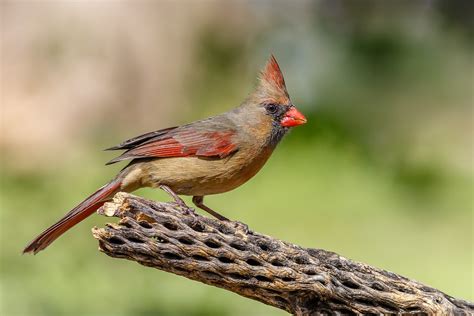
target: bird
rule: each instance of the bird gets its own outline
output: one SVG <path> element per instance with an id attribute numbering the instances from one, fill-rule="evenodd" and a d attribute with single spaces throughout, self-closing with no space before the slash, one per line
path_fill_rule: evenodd
<path id="1" fill-rule="evenodd" d="M 265 164 L 277 145 L 290 129 L 307 122 L 306 118 L 293 104 L 288 93 L 283 75 L 277 60 L 272 54 L 258 77 L 258 82 L 255 89 L 239 106 L 221 114 L 184 125 L 167 128 L 147 133 L 127 140 L 105 150 L 123 150 L 121 154 L 107 163 L 107 165 L 129 160 L 128 165 L 120 171 L 116 177 L 100 188 L 71 210 L 66 215 L 35 238 L 24 248 L 23 253 L 31 253 L 35 254 L 44 249 L 68 230 L 92 214 L 119 191 L 131 192 L 143 187 L 160 188 L 169 194 L 178 205 L 187 207 L 179 195 L 193 196 L 192 202 L 199 208 L 209 213 L 220 220 L 228 221 L 229 219 L 208 207 L 204 202 L 205 196 L 227 192 L 240 186 L 254 176 Z"/>

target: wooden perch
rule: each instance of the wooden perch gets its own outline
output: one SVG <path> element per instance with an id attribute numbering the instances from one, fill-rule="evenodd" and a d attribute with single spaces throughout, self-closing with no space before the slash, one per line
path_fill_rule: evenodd
<path id="1" fill-rule="evenodd" d="M 307 249 L 248 230 L 246 225 L 236 222 L 225 222 L 201 216 L 174 203 L 155 202 L 124 193 L 118 193 L 112 202 L 106 203 L 98 212 L 103 215 L 121 217 L 119 224 L 107 224 L 105 228 L 93 228 L 93 235 L 99 242 L 99 249 L 111 257 L 128 259 L 152 267 L 225 289 L 297 315 L 373 313 L 381 314 L 394 313 L 450 314 L 474 314 L 474 304 L 469 302 L 451 297 L 437 290 L 393 273 L 347 259 L 335 253 L 319 249 Z"/>

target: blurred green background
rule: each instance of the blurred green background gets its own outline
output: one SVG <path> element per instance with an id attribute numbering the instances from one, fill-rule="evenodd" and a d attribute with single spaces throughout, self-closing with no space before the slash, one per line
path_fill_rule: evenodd
<path id="1" fill-rule="evenodd" d="M 457 297 L 474 301 L 473 284 L 473 61 L 473 1 L 187 1 L 46 1 L 1 1 L 1 18 L 1 264 L 0 315 L 285 315 L 281 311 L 218 289 L 97 253 L 97 242 L 91 237 L 91 227 L 103 225 L 107 220 L 93 215 L 37 256 L 21 256 L 21 251 L 27 242 L 113 176 L 122 166 L 102 166 L 115 154 L 99 150 L 141 133 L 199 119 L 237 106 L 254 87 L 256 75 L 272 52 L 280 62 L 292 100 L 310 121 L 287 136 L 262 171 L 253 180 L 234 191 L 206 198 L 209 205 L 228 217 L 245 222 L 254 230 L 307 247 L 321 248 L 410 277 Z M 170 200 L 162 191 L 142 190 L 136 193 L 157 200 Z"/>

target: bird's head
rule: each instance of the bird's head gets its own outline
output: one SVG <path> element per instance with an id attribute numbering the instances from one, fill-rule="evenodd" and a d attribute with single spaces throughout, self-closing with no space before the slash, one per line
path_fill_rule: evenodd
<path id="1" fill-rule="evenodd" d="M 306 123 L 306 118 L 292 103 L 288 94 L 282 72 L 274 56 L 272 54 L 265 67 L 260 74 L 258 87 L 254 95 L 254 103 L 259 109 L 259 111 L 270 118 L 273 126 L 277 126 L 286 129 Z"/>

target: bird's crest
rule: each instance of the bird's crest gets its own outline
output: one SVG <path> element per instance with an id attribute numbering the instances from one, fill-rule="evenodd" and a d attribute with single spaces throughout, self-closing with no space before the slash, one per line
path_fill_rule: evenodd
<path id="1" fill-rule="evenodd" d="M 259 90 L 261 97 L 270 99 L 269 102 L 276 102 L 279 104 L 289 104 L 289 96 L 286 87 L 284 78 L 280 68 L 276 59 L 273 55 L 271 55 L 265 67 L 262 71 L 259 77 Z"/>

